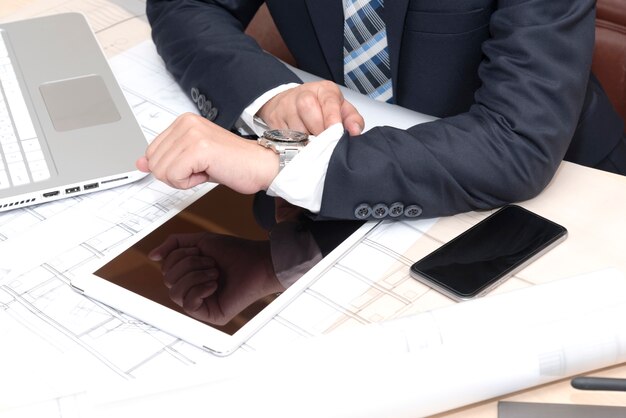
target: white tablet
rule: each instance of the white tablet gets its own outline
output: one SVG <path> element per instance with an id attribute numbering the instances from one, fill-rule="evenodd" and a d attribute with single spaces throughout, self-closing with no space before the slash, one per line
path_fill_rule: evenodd
<path id="1" fill-rule="evenodd" d="M 275 209 L 273 199 L 238 194 L 223 186 L 217 186 L 156 229 L 137 236 L 131 244 L 106 258 L 96 271 L 70 279 L 74 288 L 88 296 L 190 343 L 219 355 L 230 354 L 314 281 L 327 268 L 361 238 L 374 225 L 355 222 L 313 221 L 303 213 Z M 274 265 L 281 271 L 281 281 L 274 276 Z M 326 256 L 320 262 L 319 247 Z M 155 260 L 155 248 L 161 259 Z"/>

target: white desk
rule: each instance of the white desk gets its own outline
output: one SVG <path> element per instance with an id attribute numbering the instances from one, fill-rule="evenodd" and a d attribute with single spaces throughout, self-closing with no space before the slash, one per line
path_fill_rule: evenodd
<path id="1" fill-rule="evenodd" d="M 93 364 L 95 358 L 104 375 L 113 374 L 122 379 L 175 369 L 185 364 L 219 361 L 181 342 L 137 324 L 104 308 L 99 312 L 68 294 L 74 310 L 70 312 L 59 306 L 40 304 L 34 306 L 45 307 L 45 315 L 32 318 L 33 311 L 6 311 L 21 319 L 25 332 L 10 327 L 8 336 L 23 338 L 18 345 L 6 345 L 3 352 L 28 357 L 27 365 L 34 370 L 24 375 L 8 374 L 7 384 L 31 385 L 29 373 L 37 376 L 37 371 L 55 372 L 50 361 L 59 360 L 56 372 L 61 376 L 66 372 L 67 356 L 72 354 L 74 367 L 80 369 L 82 364 Z M 500 292 L 612 266 L 626 273 L 624 236 L 626 232 L 626 178 L 564 163 L 552 182 L 540 196 L 522 205 L 566 226 L 570 233 L 567 241 L 496 290 Z M 444 306 L 452 302 L 436 293 L 406 282 L 410 293 L 366 291 L 350 300 L 355 309 L 346 312 L 327 302 L 326 292 L 333 292 L 332 288 L 318 288 L 296 301 L 292 309 L 272 322 L 250 342 L 250 348 L 271 345 L 274 338 L 290 338 L 341 329 L 365 321 L 370 322 Z M 91 22 L 107 55 L 113 57 L 149 38 L 149 28 L 142 13 L 143 1 L 135 0 L 120 5 L 104 0 L 78 1 L 6 0 L 0 8 L 0 20 L 9 15 L 14 18 L 68 10 L 83 11 Z M 407 263 L 420 257 L 484 217 L 487 213 L 469 213 L 439 220 L 433 226 L 426 222 L 409 225 L 427 232 L 418 241 L 398 243 L 399 269 L 379 277 L 401 280 L 408 271 Z M 626 394 L 582 392 L 571 389 L 567 380 L 509 395 L 507 400 L 626 405 Z M 88 246 L 82 244 L 44 262 L 36 271 L 21 277 L 21 286 L 30 287 L 27 294 L 35 299 L 50 290 L 62 292 L 63 270 L 73 268 L 67 261 Z M 439 415 L 449 417 L 496 417 L 496 401 L 492 400 Z M 16 236 L 30 225 L 33 213 L 16 213 L 0 218 L 0 226 Z M 126 238 L 119 236 L 120 229 L 128 231 L 129 225 L 121 222 L 109 231 L 85 242 L 89 245 L 119 243 Z M 72 205 L 66 206 L 51 206 L 34 213 L 39 216 L 62 216 Z M 626 376 L 626 367 L 622 365 L 597 373 L 608 376 Z M 49 346 L 41 348 L 42 339 L 29 333 L 28 329 L 49 332 Z M 165 198 L 156 186 L 147 186 L 140 189 L 153 199 Z M 298 309 L 313 312 L 308 323 L 299 322 Z M 114 349 L 121 340 L 128 346 L 141 345 L 142 351 Z M 84 325 L 95 323 L 93 316 L 101 315 L 102 322 L 97 323 L 98 335 Z M 154 212 L 143 218 L 125 218 L 125 222 L 137 222 L 159 214 Z M 52 353 L 39 363 L 35 357 L 43 352 Z M 88 323 L 79 315 L 90 310 Z M 16 283 L 0 283 L 4 286 L 19 289 Z M 183 203 L 188 195 L 173 196 Z M 55 406 L 63 405 L 69 401 L 62 398 Z M 403 226 L 393 225 L 401 235 Z M 8 366 L 11 360 L 5 355 L 4 360 Z M 125 339 L 117 339 L 125 332 Z"/>

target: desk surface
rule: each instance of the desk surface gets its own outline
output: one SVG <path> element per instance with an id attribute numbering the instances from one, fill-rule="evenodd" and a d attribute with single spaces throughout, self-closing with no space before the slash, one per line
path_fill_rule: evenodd
<path id="1" fill-rule="evenodd" d="M 555 279 L 601 269 L 610 266 L 616 267 L 626 274 L 626 259 L 623 255 L 626 230 L 626 178 L 570 164 L 564 163 L 551 183 L 537 198 L 521 203 L 526 207 L 567 227 L 569 231 L 569 238 L 548 256 L 537 261 L 495 291 L 499 292 L 540 283 L 542 278 Z M 144 15 L 144 5 L 142 0 L 126 1 L 123 8 L 113 1 L 101 0 L 80 1 L 76 0 L 3 0 L 0 12 L 0 20 L 26 17 L 63 11 L 80 11 L 86 14 L 108 57 L 113 57 L 149 38 L 149 28 Z M 591 392 L 575 390 L 569 387 L 569 379 L 514 393 L 502 399 L 516 401 L 615 405 L 626 405 L 626 393 Z M 446 241 L 487 215 L 483 213 L 471 213 L 440 219 L 428 229 L 429 239 L 409 247 L 404 256 L 414 260 L 430 251 L 435 244 Z M 496 400 L 490 400 L 438 415 L 438 417 L 497 417 Z M 417 312 L 451 303 L 446 298 L 435 297 L 425 298 L 412 308 Z M 626 365 L 621 365 L 598 371 L 594 375 L 614 377 L 626 377 Z"/>
<path id="2" fill-rule="evenodd" d="M 614 266 L 626 273 L 626 257 L 623 256 L 625 247 L 623 234 L 626 230 L 626 218 L 623 213 L 626 206 L 626 178 L 564 162 L 551 183 L 538 197 L 522 203 L 526 207 L 568 227 L 569 233 L 568 239 L 546 259 L 540 260 L 516 275 L 516 279 L 532 281 L 539 277 L 568 277 L 579 273 L 597 270 L 607 266 Z M 621 406 L 626 405 L 626 393 L 592 392 L 572 389 L 567 379 L 562 381 L 515 393 L 505 398 L 510 401 L 611 405 Z M 495 400 L 476 404 L 436 416 L 455 417 L 497 417 Z M 626 366 L 622 365 L 595 372 L 592 375 L 611 377 L 626 377 Z M 505 286 L 516 284 L 512 281 Z"/>

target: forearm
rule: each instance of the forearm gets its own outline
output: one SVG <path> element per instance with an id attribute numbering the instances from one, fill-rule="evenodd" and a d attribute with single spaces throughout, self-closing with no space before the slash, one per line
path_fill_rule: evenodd
<path id="1" fill-rule="evenodd" d="M 475 94 L 475 103 L 467 113 L 416 126 L 406 131 L 386 127 L 374 129 L 356 138 L 345 137 L 340 141 L 331 159 L 326 179 L 320 215 L 329 218 L 353 218 L 356 205 L 361 203 L 390 205 L 400 201 L 404 206 L 417 205 L 423 210 L 420 217 L 435 217 L 471 210 L 496 207 L 508 202 L 525 200 L 538 194 L 551 179 L 566 151 L 578 122 L 589 74 L 593 44 L 594 16 L 593 1 L 561 2 L 530 1 L 502 1 L 492 17 L 490 27 L 492 38 L 482 45 L 485 58 L 479 68 L 482 85 Z"/>
<path id="2" fill-rule="evenodd" d="M 282 222 L 275 225 L 270 234 L 271 257 L 275 274 L 278 280 L 286 290 L 322 259 L 322 254 L 314 239 L 312 234 L 305 228 L 303 228 L 301 222 Z"/>
<path id="3" fill-rule="evenodd" d="M 231 129 L 245 107 L 264 92 L 279 85 L 300 80 L 279 61 L 262 50 L 255 41 L 244 33 L 245 28 L 258 8 L 262 1 L 235 1 L 226 6 L 215 1 L 193 1 L 189 0 L 169 1 L 148 0 L 147 13 L 152 29 L 152 36 L 158 51 L 164 60 L 168 69 L 188 95 L 193 87 L 202 92 L 219 112 L 214 122 L 227 129 Z"/>

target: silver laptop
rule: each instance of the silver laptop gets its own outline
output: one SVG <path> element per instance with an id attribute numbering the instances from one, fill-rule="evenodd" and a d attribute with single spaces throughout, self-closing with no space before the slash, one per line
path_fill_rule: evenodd
<path id="1" fill-rule="evenodd" d="M 120 89 L 97 41 L 84 16 L 76 12 L 0 24 L 0 212 L 118 186 L 140 179 L 144 174 L 135 169 L 135 160 L 145 152 L 147 141 Z"/>

